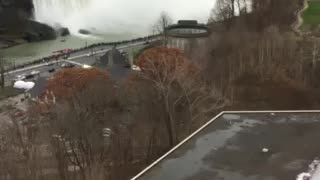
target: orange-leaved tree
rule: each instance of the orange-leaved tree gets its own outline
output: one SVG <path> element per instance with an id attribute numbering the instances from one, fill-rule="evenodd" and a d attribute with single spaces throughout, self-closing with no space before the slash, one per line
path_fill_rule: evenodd
<path id="1" fill-rule="evenodd" d="M 91 85 L 96 82 L 101 81 L 101 83 L 105 82 L 109 80 L 107 73 L 95 68 L 87 69 L 73 68 L 75 69 L 69 69 L 60 71 L 56 74 L 55 74 L 53 78 L 48 81 L 48 85 L 47 86 L 46 91 L 43 96 L 49 95 L 52 96 L 52 95 L 58 100 L 66 100 L 71 97 L 74 93 L 80 92 Z"/>
<path id="2" fill-rule="evenodd" d="M 71 165 L 78 167 L 77 175 L 81 175 L 81 179 L 106 179 L 99 176 L 103 176 L 105 171 L 111 172 L 110 168 L 104 165 L 110 163 L 110 146 L 113 142 L 110 137 L 112 132 L 116 131 L 118 123 L 115 122 L 112 117 L 119 112 L 117 97 L 114 93 L 114 86 L 108 76 L 105 72 L 95 68 L 87 69 L 73 68 L 75 69 L 68 69 L 57 72 L 53 78 L 49 80 L 47 87 L 47 91 L 40 100 L 30 111 L 33 115 L 33 119 L 41 125 L 40 128 L 44 127 L 45 135 L 51 140 L 45 143 L 49 144 L 58 164 L 57 169 L 59 171 L 60 179 L 68 179 L 71 175 L 67 168 Z M 117 134 L 118 139 L 123 137 Z"/>

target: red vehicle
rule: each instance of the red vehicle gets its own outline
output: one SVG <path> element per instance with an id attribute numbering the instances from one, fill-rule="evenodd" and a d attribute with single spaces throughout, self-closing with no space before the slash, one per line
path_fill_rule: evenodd
<path id="1" fill-rule="evenodd" d="M 64 55 L 72 52 L 74 50 L 67 48 L 69 49 L 58 50 L 53 52 L 54 55 Z"/>

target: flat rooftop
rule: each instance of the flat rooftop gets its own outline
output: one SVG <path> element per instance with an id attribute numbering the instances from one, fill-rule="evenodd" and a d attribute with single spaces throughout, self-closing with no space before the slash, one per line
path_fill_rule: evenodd
<path id="1" fill-rule="evenodd" d="M 311 113 L 299 112 L 261 112 L 259 113 L 222 113 L 215 119 L 197 133 L 190 137 L 171 151 L 157 161 L 151 166 L 134 178 L 132 180 L 239 180 L 295 180 L 298 175 L 303 172 L 308 171 L 308 167 L 316 158 L 320 157 L 320 112 Z"/>

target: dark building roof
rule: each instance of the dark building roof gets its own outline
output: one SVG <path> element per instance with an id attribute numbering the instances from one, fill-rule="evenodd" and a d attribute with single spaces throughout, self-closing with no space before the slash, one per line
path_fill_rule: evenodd
<path id="1" fill-rule="evenodd" d="M 115 48 L 113 48 L 113 49 L 109 51 L 101 57 L 97 64 L 94 64 L 97 66 L 101 68 L 106 68 L 110 75 L 112 79 L 117 80 L 121 80 L 127 77 L 132 70 L 129 67 L 129 63 L 124 55 L 122 55 L 120 51 Z"/>
<path id="2" fill-rule="evenodd" d="M 140 176 L 133 179 L 136 180 L 218 180 L 222 179 L 229 180 L 294 180 L 299 174 L 308 170 L 308 165 L 319 156 L 320 142 L 320 113 L 242 113 L 240 114 L 224 114 L 214 120 L 198 133 L 166 156 Z"/>
<path id="3" fill-rule="evenodd" d="M 178 23 L 178 25 L 198 25 L 198 24 L 197 20 L 179 20 Z"/>
<path id="4" fill-rule="evenodd" d="M 177 24 L 170 25 L 170 26 L 166 28 L 168 32 L 169 36 L 176 37 L 186 38 L 190 38 L 205 37 L 209 35 L 209 29 L 207 25 L 205 24 L 197 24 L 199 23 L 195 20 L 179 20 Z M 188 29 L 190 33 L 186 33 L 185 30 L 186 30 Z M 196 30 L 200 30 L 199 32 Z"/>
<path id="5" fill-rule="evenodd" d="M 126 58 L 122 55 L 120 51 L 114 48 L 113 49 L 107 52 L 101 57 L 99 62 L 104 65 L 108 66 L 117 65 L 124 65 L 128 62 L 126 62 Z"/>

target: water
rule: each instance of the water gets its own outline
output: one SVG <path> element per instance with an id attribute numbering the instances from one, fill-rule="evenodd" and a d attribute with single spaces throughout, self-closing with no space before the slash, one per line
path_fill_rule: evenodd
<path id="1" fill-rule="evenodd" d="M 181 0 L 102 0 L 33 0 L 35 12 L 34 13 L 36 20 L 54 26 L 59 26 L 68 27 L 75 35 L 79 29 L 87 29 L 95 32 L 96 33 L 115 33 L 126 33 L 129 31 L 136 34 L 144 34 L 150 31 L 150 27 L 156 20 L 162 11 L 166 11 L 174 20 L 183 19 L 196 19 L 203 22 L 207 22 L 212 7 L 213 9 L 215 0 L 199 0 L 197 1 Z"/>
<path id="2" fill-rule="evenodd" d="M 8 49 L 2 50 L 5 58 L 11 62 L 19 64 L 46 56 L 51 55 L 53 51 L 60 50 L 66 48 L 77 48 L 100 42 L 109 42 L 130 39 L 138 37 L 145 36 L 152 34 L 152 26 L 158 18 L 162 11 L 166 11 L 172 18 L 174 22 L 180 19 L 195 19 L 202 23 L 206 23 L 211 10 L 216 0 L 199 0 L 197 1 L 181 0 L 95 0 L 33 0 L 34 6 L 34 16 L 35 20 L 49 25 L 56 28 L 61 27 L 68 27 L 72 35 L 66 38 L 66 42 L 61 42 L 61 38 L 55 40 L 31 43 L 19 45 Z M 79 29 L 85 29 L 91 31 L 94 36 L 83 36 L 78 33 Z"/>
<path id="3" fill-rule="evenodd" d="M 27 43 L 15 46 L 7 49 L 1 50 L 6 60 L 9 62 L 17 65 L 32 61 L 43 57 L 51 55 L 55 51 L 68 48 L 77 48 L 84 47 L 91 44 L 102 42 L 110 42 L 122 40 L 131 39 L 137 36 L 133 34 L 108 34 L 110 35 L 96 36 L 76 36 L 74 35 L 63 38 L 61 37 L 55 40 L 44 41 L 31 43 Z M 62 39 L 65 39 L 65 42 L 61 42 Z"/>

